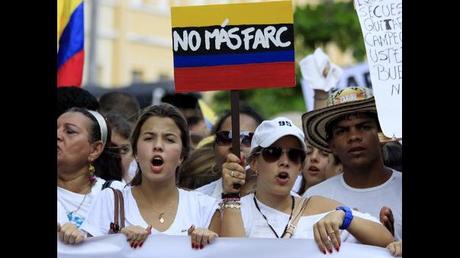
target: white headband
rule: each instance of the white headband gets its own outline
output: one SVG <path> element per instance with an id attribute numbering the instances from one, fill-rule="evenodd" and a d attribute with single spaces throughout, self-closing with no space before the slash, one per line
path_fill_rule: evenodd
<path id="1" fill-rule="evenodd" d="M 101 139 L 104 147 L 107 141 L 108 130 L 107 125 L 104 118 L 99 112 L 90 110 L 87 110 L 96 120 L 98 124 L 100 129 Z"/>

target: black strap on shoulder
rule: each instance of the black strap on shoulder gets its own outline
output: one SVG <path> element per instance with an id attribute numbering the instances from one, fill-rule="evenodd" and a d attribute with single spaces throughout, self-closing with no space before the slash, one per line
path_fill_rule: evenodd
<path id="1" fill-rule="evenodd" d="M 115 180 L 107 180 L 107 182 L 106 180 L 102 186 L 101 190 L 103 190 L 108 187 L 110 187 L 111 183 Z"/>

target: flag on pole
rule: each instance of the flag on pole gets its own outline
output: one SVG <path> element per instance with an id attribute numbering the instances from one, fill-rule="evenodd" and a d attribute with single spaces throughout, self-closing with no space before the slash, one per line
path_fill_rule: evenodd
<path id="1" fill-rule="evenodd" d="M 84 58 L 84 11 L 83 0 L 57 0 L 58 6 L 58 36 L 57 73 L 57 86 L 81 86 Z"/>

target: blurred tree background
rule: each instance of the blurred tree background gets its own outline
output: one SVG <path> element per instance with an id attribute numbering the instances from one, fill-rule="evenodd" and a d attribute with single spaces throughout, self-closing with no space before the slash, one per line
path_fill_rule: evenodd
<path id="1" fill-rule="evenodd" d="M 297 6 L 294 13 L 294 29 L 296 61 L 296 79 L 297 85 L 293 88 L 277 88 L 248 90 L 240 91 L 240 102 L 244 102 L 249 104 L 262 114 L 266 118 L 270 118 L 279 113 L 291 111 L 296 111 L 305 112 L 305 105 L 300 84 L 301 75 L 299 70 L 298 63 L 301 59 L 310 54 L 318 47 L 324 48 L 328 43 L 335 43 L 341 51 L 351 51 L 356 61 L 362 62 L 365 57 L 365 49 L 358 18 L 352 2 L 336 2 L 326 1 L 314 6 L 310 5 L 301 6 Z M 211 106 L 219 115 L 223 110 L 230 109 L 230 91 L 219 91 L 212 97 Z"/>

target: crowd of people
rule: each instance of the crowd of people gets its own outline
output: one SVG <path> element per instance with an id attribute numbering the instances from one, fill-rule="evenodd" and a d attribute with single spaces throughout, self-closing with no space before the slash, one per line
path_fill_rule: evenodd
<path id="1" fill-rule="evenodd" d="M 401 142 L 382 137 L 374 99 L 371 89 L 360 87 L 350 87 L 329 94 L 326 104 L 302 115 L 302 129 L 286 117 L 264 118 L 253 108 L 245 104 L 240 107 L 240 156 L 232 153 L 232 123 L 230 111 L 224 112 L 210 128 L 196 102 L 197 96 L 190 94 L 177 94 L 164 97 L 161 104 L 141 108 L 135 97 L 125 93 L 111 92 L 97 99 L 85 90 L 77 87 L 62 87 L 57 89 L 58 109 L 57 123 L 58 205 L 58 236 L 65 244 L 79 244 L 87 238 L 122 232 L 132 248 L 140 248 L 150 234 L 189 235 L 192 249 L 202 249 L 218 237 L 283 238 L 314 239 L 320 251 L 326 254 L 340 251 L 341 242 L 351 242 L 384 247 L 394 256 L 402 256 L 402 189 Z"/>

